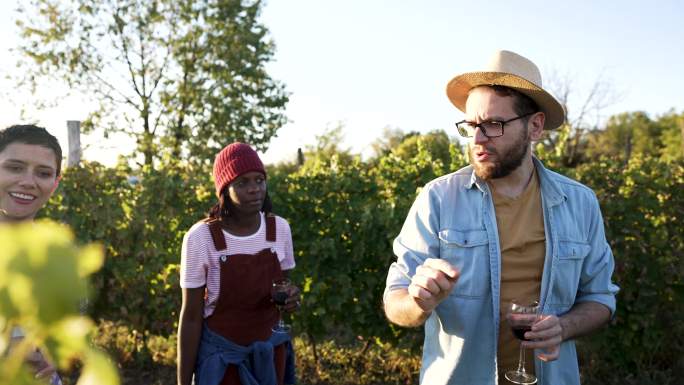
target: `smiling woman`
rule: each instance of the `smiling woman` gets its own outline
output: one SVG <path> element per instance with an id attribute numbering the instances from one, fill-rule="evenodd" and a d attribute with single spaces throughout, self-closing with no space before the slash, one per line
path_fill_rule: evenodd
<path id="1" fill-rule="evenodd" d="M 29 221 L 33 220 L 39 210 L 43 207 L 57 187 L 61 172 L 61 148 L 56 138 L 50 134 L 43 128 L 32 125 L 15 125 L 0 131 L 0 222 L 9 224 Z M 36 378 L 50 379 L 50 384 L 61 384 L 61 380 L 54 367 L 44 356 L 41 350 L 35 348 L 24 360 L 33 368 Z M 12 329 L 12 340 L 10 346 L 18 345 L 25 335 L 19 327 Z"/>
<path id="2" fill-rule="evenodd" d="M 61 170 L 61 149 L 56 139 L 43 128 L 28 125 L 26 126 L 12 126 L 0 132 L 0 222 L 14 222 L 32 220 L 38 211 L 47 201 L 57 187 Z"/>

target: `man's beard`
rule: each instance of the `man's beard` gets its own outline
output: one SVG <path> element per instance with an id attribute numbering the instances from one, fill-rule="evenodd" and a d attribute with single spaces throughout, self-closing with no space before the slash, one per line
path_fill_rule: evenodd
<path id="1" fill-rule="evenodd" d="M 473 146 L 471 144 L 469 149 L 470 157 L 470 162 L 474 169 L 476 176 L 484 180 L 501 178 L 509 175 L 521 165 L 530 147 L 531 142 L 527 130 L 523 129 L 515 142 L 501 153 L 494 149 L 484 146 L 484 149 L 488 152 L 496 155 L 496 160 L 492 163 L 483 164 L 474 162 L 475 155 Z"/>

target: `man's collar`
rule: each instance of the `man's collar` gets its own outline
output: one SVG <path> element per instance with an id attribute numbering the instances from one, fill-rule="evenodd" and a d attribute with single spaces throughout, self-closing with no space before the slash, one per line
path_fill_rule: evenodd
<path id="1" fill-rule="evenodd" d="M 567 200 L 567 196 L 556 182 L 551 176 L 550 171 L 546 169 L 540 160 L 533 155 L 533 162 L 536 168 L 539 177 L 540 185 L 543 195 L 548 201 L 550 205 L 557 205 Z"/>
<path id="2" fill-rule="evenodd" d="M 465 185 L 466 189 L 470 189 L 474 187 L 477 187 L 480 191 L 484 192 L 486 191 L 483 186 L 487 184 L 480 178 L 476 175 L 474 167 L 471 164 L 471 175 L 469 180 Z"/>

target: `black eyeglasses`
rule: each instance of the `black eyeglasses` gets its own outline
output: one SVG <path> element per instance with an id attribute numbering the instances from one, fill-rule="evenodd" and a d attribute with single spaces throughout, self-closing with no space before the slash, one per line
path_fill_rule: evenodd
<path id="1" fill-rule="evenodd" d="M 470 122 L 465 120 L 455 123 L 458 131 L 461 136 L 469 138 L 474 136 L 478 127 L 487 138 L 499 137 L 504 134 L 504 128 L 505 124 L 531 115 L 537 112 L 529 112 L 531 113 L 524 114 L 505 121 L 487 121 L 477 124 L 479 123 Z"/>

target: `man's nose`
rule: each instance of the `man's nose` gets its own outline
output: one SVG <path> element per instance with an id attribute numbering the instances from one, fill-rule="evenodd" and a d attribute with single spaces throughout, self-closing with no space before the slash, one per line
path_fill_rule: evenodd
<path id="1" fill-rule="evenodd" d="M 475 131 L 473 135 L 473 140 L 475 144 L 480 144 L 489 141 L 489 139 L 484 133 L 481 127 L 476 127 Z"/>

